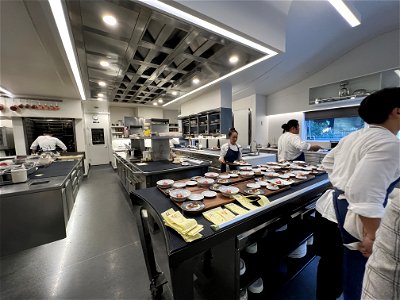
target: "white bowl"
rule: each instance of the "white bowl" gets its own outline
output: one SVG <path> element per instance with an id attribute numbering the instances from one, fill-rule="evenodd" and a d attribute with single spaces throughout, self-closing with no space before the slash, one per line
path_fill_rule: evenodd
<path id="1" fill-rule="evenodd" d="M 203 191 L 202 194 L 205 198 L 211 198 L 216 197 L 217 193 L 214 191 Z"/>
<path id="2" fill-rule="evenodd" d="M 250 177 L 254 176 L 254 172 L 250 171 L 241 171 L 239 174 L 243 177 Z"/>
<path id="3" fill-rule="evenodd" d="M 198 185 L 205 186 L 207 186 L 212 184 L 216 181 L 215 180 L 210 178 L 205 178 L 204 177 L 197 179 L 197 181 Z"/>
<path id="4" fill-rule="evenodd" d="M 204 174 L 205 177 L 212 178 L 216 178 L 220 175 L 218 173 L 214 172 L 208 172 Z"/>
<path id="5" fill-rule="evenodd" d="M 243 166 L 239 167 L 240 170 L 245 171 L 252 171 L 253 170 L 252 167 L 248 166 Z"/>
<path id="6" fill-rule="evenodd" d="M 279 177 L 279 173 L 273 172 L 267 172 L 263 174 L 266 176 L 269 177 Z"/>
<path id="7" fill-rule="evenodd" d="M 222 179 L 229 179 L 230 177 L 230 175 L 228 174 L 222 174 L 224 175 L 219 175 L 219 177 L 217 178 Z"/>
<path id="8" fill-rule="evenodd" d="M 262 187 L 264 187 L 268 185 L 268 182 L 264 181 L 258 181 L 257 183 Z"/>
<path id="9" fill-rule="evenodd" d="M 164 180 L 160 180 L 155 184 L 161 188 L 167 188 L 171 187 L 174 183 L 174 180 L 168 179 L 162 179 Z"/>
<path id="10" fill-rule="evenodd" d="M 182 182 L 176 182 L 171 186 L 177 189 L 181 189 L 185 187 L 186 187 L 186 183 Z"/>
<path id="11" fill-rule="evenodd" d="M 233 174 L 229 174 L 229 176 L 232 178 L 236 178 L 240 176 L 237 174 L 231 173 Z"/>
<path id="12" fill-rule="evenodd" d="M 201 194 L 197 194 L 198 193 L 194 194 L 190 194 L 188 198 L 188 200 L 195 201 L 199 201 L 204 199 L 204 196 Z"/>
<path id="13" fill-rule="evenodd" d="M 278 177 L 284 179 L 289 179 L 290 177 L 290 175 L 288 174 L 281 174 L 283 175 L 279 175 Z"/>
<path id="14" fill-rule="evenodd" d="M 186 186 L 193 186 L 197 185 L 197 182 L 192 180 L 190 180 L 186 182 Z"/>
<path id="15" fill-rule="evenodd" d="M 262 186 L 258 183 L 249 183 L 246 185 L 248 188 L 257 189 L 261 187 Z"/>
<path id="16" fill-rule="evenodd" d="M 239 192 L 239 188 L 232 186 L 221 186 L 219 189 L 219 190 L 224 196 L 231 197 L 233 195 L 237 194 Z"/>
<path id="17" fill-rule="evenodd" d="M 269 190 L 276 191 L 274 190 L 279 190 L 279 186 L 275 185 L 273 185 L 269 183 L 269 184 L 266 185 L 266 188 Z"/>
<path id="18" fill-rule="evenodd" d="M 182 202 L 186 200 L 191 194 L 191 192 L 185 189 L 177 189 L 170 191 L 170 193 L 169 194 L 171 199 L 177 202 Z"/>

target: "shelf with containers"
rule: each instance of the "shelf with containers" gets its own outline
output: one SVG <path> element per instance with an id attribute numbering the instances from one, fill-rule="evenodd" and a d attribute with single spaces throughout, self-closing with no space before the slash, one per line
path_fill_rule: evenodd
<path id="1" fill-rule="evenodd" d="M 218 136 L 223 135 L 228 133 L 233 124 L 232 111 L 230 108 L 220 108 L 218 109 L 201 112 L 197 114 L 183 117 L 180 118 L 182 122 L 183 134 L 186 137 L 197 137 L 198 135 L 207 136 Z"/>

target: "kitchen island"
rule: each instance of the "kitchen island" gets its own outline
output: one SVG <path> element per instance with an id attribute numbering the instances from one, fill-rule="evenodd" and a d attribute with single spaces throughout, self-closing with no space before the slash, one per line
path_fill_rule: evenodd
<path id="1" fill-rule="evenodd" d="M 201 162 L 199 161 L 194 161 L 188 165 L 175 164 L 166 160 L 161 161 L 138 162 L 137 159 L 133 159 L 124 152 L 114 152 L 114 156 L 116 160 L 117 172 L 122 184 L 128 193 L 129 193 L 137 189 L 152 187 L 156 186 L 157 181 L 166 178 L 176 180 L 204 174 L 208 171 L 209 163 L 208 161 Z"/>
<path id="2" fill-rule="evenodd" d="M 173 148 L 173 151 L 178 155 L 187 157 L 192 158 L 210 161 L 211 167 L 215 170 L 220 170 L 220 164 L 219 160 L 220 152 L 219 150 L 213 150 L 207 149 L 201 150 L 189 148 Z M 267 163 L 268 162 L 276 162 L 276 155 L 269 153 L 262 153 L 256 154 L 250 153 L 252 154 L 243 154 L 242 159 L 246 161 L 250 164 L 254 166 Z"/>
<path id="3" fill-rule="evenodd" d="M 287 255 L 311 236 L 310 225 L 305 232 L 299 231 L 305 219 L 309 218 L 314 209 L 316 200 L 330 185 L 326 173 L 270 197 L 271 203 L 266 206 L 250 212 L 218 226 L 217 230 L 210 228 L 211 224 L 201 214 L 185 216 L 194 219 L 200 224 L 204 226 L 201 239 L 188 244 L 174 231 L 164 225 L 161 213 L 171 208 L 179 208 L 156 188 L 143 189 L 131 193 L 131 198 L 138 227 L 143 251 L 150 281 L 150 287 L 153 295 L 159 295 L 162 291 L 162 286 L 168 282 L 173 293 L 174 299 L 193 299 L 194 273 L 197 277 L 196 286 L 205 297 L 219 299 L 239 299 L 240 291 L 247 288 L 256 278 L 267 276 L 263 269 L 268 269 L 271 264 L 278 260 L 274 255 L 267 255 L 275 249 L 280 249 L 277 253 Z M 255 242 L 259 242 L 260 254 L 251 260 L 246 260 L 248 270 L 246 276 L 240 276 L 240 258 L 245 257 L 244 248 Z M 287 224 L 295 230 L 278 242 L 270 242 L 268 236 L 274 236 L 275 230 Z M 272 283 L 280 277 L 274 275 L 269 283 L 264 281 L 267 290 L 262 299 L 272 295 L 274 291 L 284 281 Z M 284 278 L 291 279 L 305 266 L 298 263 Z M 154 219 L 161 230 L 157 233 L 150 233 L 148 219 Z M 157 265 L 165 267 L 158 270 Z M 286 248 L 281 250 L 283 243 Z M 314 256 L 308 256 L 309 261 Z"/>
<path id="4" fill-rule="evenodd" d="M 47 243 L 66 237 L 66 229 L 74 204 L 76 195 L 83 177 L 83 167 L 82 158 L 75 160 L 56 161 L 46 167 L 41 167 L 35 172 L 28 176 L 28 181 L 24 183 L 12 184 L 0 187 L 1 241 L 1 256 Z"/>

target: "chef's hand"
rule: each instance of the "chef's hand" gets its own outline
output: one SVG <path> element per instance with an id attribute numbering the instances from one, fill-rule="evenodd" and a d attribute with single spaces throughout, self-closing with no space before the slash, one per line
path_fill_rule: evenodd
<path id="1" fill-rule="evenodd" d="M 364 237 L 363 241 L 359 243 L 358 250 L 364 255 L 362 256 L 368 257 L 372 254 L 372 250 L 373 244 L 375 239 L 369 235 L 367 233 Z"/>
<path id="2" fill-rule="evenodd" d="M 219 162 L 223 164 L 225 164 L 226 163 L 224 159 L 223 158 L 219 158 Z"/>
<path id="3" fill-rule="evenodd" d="M 321 149 L 322 147 L 318 145 L 312 145 L 310 148 L 311 151 L 317 151 Z"/>

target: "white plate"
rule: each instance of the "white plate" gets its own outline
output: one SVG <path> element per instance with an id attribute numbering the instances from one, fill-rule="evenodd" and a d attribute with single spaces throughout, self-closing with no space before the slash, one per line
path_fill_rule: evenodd
<path id="1" fill-rule="evenodd" d="M 267 184 L 266 187 L 268 190 L 278 190 L 279 188 L 277 185 Z"/>
<path id="2" fill-rule="evenodd" d="M 212 198 L 216 196 L 218 194 L 214 191 L 204 191 L 203 190 L 202 195 L 207 198 Z"/>
<path id="3" fill-rule="evenodd" d="M 182 162 L 181 165 L 184 166 L 188 166 L 191 164 L 188 162 Z"/>
<path id="4" fill-rule="evenodd" d="M 204 174 L 205 177 L 212 178 L 216 178 L 220 175 L 218 173 L 214 172 L 208 172 Z"/>
<path id="5" fill-rule="evenodd" d="M 264 181 L 260 181 L 256 182 L 261 186 L 264 187 L 268 185 L 268 182 Z"/>
<path id="6" fill-rule="evenodd" d="M 258 183 L 248 183 L 246 186 L 249 188 L 254 189 L 258 189 L 262 186 Z"/>
<path id="7" fill-rule="evenodd" d="M 192 180 L 186 182 L 186 186 L 193 186 L 197 185 L 197 182 Z"/>
<path id="8" fill-rule="evenodd" d="M 229 196 L 227 197 L 237 194 L 239 192 L 239 188 L 232 186 L 221 186 L 219 189 L 219 191 L 225 196 Z"/>
<path id="9" fill-rule="evenodd" d="M 314 168 L 310 166 L 308 167 L 304 167 L 303 170 L 308 171 L 312 171 L 313 169 Z"/>
<path id="10" fill-rule="evenodd" d="M 275 169 L 276 170 L 281 169 L 281 167 L 276 165 L 269 166 L 270 169 Z"/>
<path id="11" fill-rule="evenodd" d="M 225 175 L 224 173 L 223 175 L 219 175 L 219 177 L 217 178 L 222 179 L 229 179 L 231 176 L 228 174 Z"/>
<path id="12" fill-rule="evenodd" d="M 268 182 L 281 186 L 287 186 L 291 184 L 290 182 L 283 179 L 275 178 L 271 179 L 269 179 Z"/>
<path id="13" fill-rule="evenodd" d="M 300 175 L 296 175 L 295 179 L 296 177 L 296 179 L 305 180 L 307 179 L 307 176 Z"/>
<path id="14" fill-rule="evenodd" d="M 172 186 L 174 182 L 174 180 L 167 179 L 163 179 L 163 180 L 156 181 L 158 182 L 156 183 L 159 187 L 163 188 L 167 188 Z"/>
<path id="15" fill-rule="evenodd" d="M 250 177 L 254 176 L 254 172 L 250 171 L 243 171 L 239 173 L 241 176 L 246 177 Z"/>
<path id="16" fill-rule="evenodd" d="M 205 199 L 203 198 L 205 197 L 201 194 L 192 194 L 190 195 L 189 195 L 188 199 L 192 201 L 197 201 Z"/>
<path id="17" fill-rule="evenodd" d="M 284 174 L 277 176 L 282 179 L 289 179 L 290 177 L 290 175 L 288 174 Z"/>
<path id="18" fill-rule="evenodd" d="M 299 161 L 295 160 L 294 162 L 293 160 L 293 163 L 298 164 L 306 164 L 306 162 L 304 161 Z"/>
<path id="19" fill-rule="evenodd" d="M 203 185 L 209 185 L 214 183 L 215 181 L 215 180 L 210 178 L 206 178 L 202 177 L 202 178 L 197 179 L 198 184 Z"/>
<path id="20" fill-rule="evenodd" d="M 253 170 L 252 167 L 246 166 L 242 167 L 240 167 L 238 168 L 242 171 L 252 171 Z"/>
<path id="21" fill-rule="evenodd" d="M 266 176 L 269 177 L 279 177 L 279 174 L 274 172 L 267 172 L 263 174 Z"/>
<path id="22" fill-rule="evenodd" d="M 236 178 L 240 176 L 237 174 L 232 174 L 234 173 L 228 175 L 232 178 Z"/>
<path id="23" fill-rule="evenodd" d="M 185 201 L 191 194 L 191 192 L 185 189 L 174 189 L 176 190 L 171 190 L 169 194 L 172 200 L 176 201 L 181 202 Z"/>
<path id="24" fill-rule="evenodd" d="M 182 182 L 176 182 L 172 185 L 174 188 L 181 189 L 183 188 L 186 187 L 186 183 Z"/>

